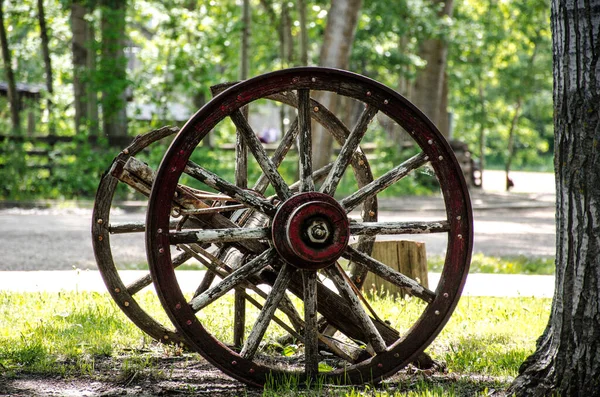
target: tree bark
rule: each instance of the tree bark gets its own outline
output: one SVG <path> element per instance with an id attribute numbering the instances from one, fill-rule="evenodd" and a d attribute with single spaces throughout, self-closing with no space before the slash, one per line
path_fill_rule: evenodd
<path id="1" fill-rule="evenodd" d="M 320 66 L 347 69 L 359 15 L 363 0 L 332 0 L 327 19 L 325 34 L 320 55 Z M 313 169 L 318 169 L 329 163 L 333 148 L 333 137 L 320 125 L 316 125 L 313 131 Z M 336 96 L 332 93 L 326 93 L 318 97 L 319 101 L 329 110 L 335 113 L 337 108 Z"/>
<path id="2" fill-rule="evenodd" d="M 416 106 L 427 115 L 436 126 L 448 124 L 441 119 L 447 116 L 447 110 L 440 111 L 442 103 L 446 101 L 441 98 L 444 93 L 443 86 L 447 60 L 447 54 L 448 48 L 447 39 L 442 33 L 441 37 L 433 37 L 426 40 L 421 44 L 419 55 L 426 63 L 425 67 L 417 73 L 413 94 L 411 99 Z M 440 19 L 452 15 L 453 4 L 453 0 L 434 0 L 432 5 L 437 6 L 444 4 L 438 15 Z M 448 133 L 447 128 L 442 132 L 446 137 Z"/>
<path id="3" fill-rule="evenodd" d="M 87 64 L 88 50 L 86 39 L 87 22 L 85 16 L 87 12 L 86 8 L 81 0 L 74 0 L 71 4 L 71 11 L 70 18 L 72 34 L 73 79 L 74 100 L 75 110 L 75 130 L 77 134 L 83 131 L 83 127 L 87 119 L 86 94 L 86 88 L 85 77 Z"/>
<path id="4" fill-rule="evenodd" d="M 557 197 L 556 210 L 557 234 L 556 287 L 548 326 L 538 341 L 536 352 L 526 360 L 508 392 L 520 396 L 543 396 L 552 395 L 575 396 L 600 396 L 600 151 L 598 147 L 600 139 L 600 90 L 599 81 L 600 35 L 600 7 L 597 2 L 566 0 L 553 0 L 551 18 L 553 35 L 555 134 L 555 160 Z"/>
<path id="5" fill-rule="evenodd" d="M 52 66 L 49 49 L 49 39 L 47 29 L 44 7 L 43 0 L 37 0 L 38 14 L 38 20 L 40 28 L 41 44 L 44 63 L 46 86 L 49 95 L 47 101 L 47 107 L 49 122 L 49 132 L 52 136 L 55 132 L 55 127 L 52 115 L 52 104 L 53 84 L 53 75 Z"/>
<path id="6" fill-rule="evenodd" d="M 125 43 L 125 32 L 126 0 L 102 0 L 102 6 L 101 29 L 102 33 L 101 54 L 99 69 L 99 77 L 102 96 L 101 97 L 103 129 L 110 142 L 119 145 L 123 139 L 127 137 L 127 116 L 126 112 L 127 98 L 126 90 L 128 85 L 126 72 L 127 60 L 124 53 Z"/>
<path id="7" fill-rule="evenodd" d="M 3 0 L 0 0 L 0 44 L 2 51 L 2 55 L 4 63 L 4 68 L 8 86 L 8 98 L 11 109 L 11 118 L 13 126 L 13 133 L 19 136 L 21 132 L 20 123 L 20 103 L 13 71 L 12 66 L 11 55 L 8 42 L 4 21 L 3 4 Z"/>

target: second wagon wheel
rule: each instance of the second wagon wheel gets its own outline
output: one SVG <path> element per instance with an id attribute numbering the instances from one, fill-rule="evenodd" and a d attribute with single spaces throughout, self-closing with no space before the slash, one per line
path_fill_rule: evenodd
<path id="1" fill-rule="evenodd" d="M 270 379 L 297 378 L 300 383 L 320 376 L 328 383 L 361 383 L 377 381 L 398 371 L 424 350 L 444 327 L 459 299 L 468 271 L 472 246 L 472 216 L 469 198 L 462 172 L 447 142 L 424 115 L 396 92 L 368 78 L 348 72 L 323 68 L 295 68 L 267 74 L 239 83 L 214 98 L 188 121 L 164 156 L 151 193 L 147 217 L 146 240 L 149 267 L 163 307 L 188 345 L 229 375 L 252 385 L 263 385 Z M 353 244 L 356 240 L 436 232 L 448 241 L 439 281 L 434 291 L 373 258 L 368 244 Z M 379 222 L 354 212 L 367 201 L 392 189 L 416 183 L 422 175 L 438 188 L 444 212 L 437 219 Z M 230 199 L 239 210 L 227 218 L 214 216 L 196 230 L 179 231 L 168 228 L 173 215 L 181 211 L 172 203 L 185 189 L 209 186 Z M 389 153 L 376 153 L 377 159 L 387 163 L 399 157 L 398 163 L 375 173 L 375 179 L 346 195 L 339 187 L 341 180 L 353 179 L 345 171 L 360 148 L 391 128 L 402 128 L 410 143 Z M 351 114 L 348 109 L 362 108 L 332 164 L 315 170 L 312 158 L 314 120 L 327 124 L 315 114 L 326 112 L 340 129 L 344 125 L 324 103 L 339 103 L 340 114 Z M 298 132 L 297 150 L 271 158 L 255 133 L 273 122 L 273 116 L 245 117 L 243 111 L 248 104 L 253 112 L 269 108 L 273 101 L 286 103 L 281 97 L 293 98 L 294 108 L 284 109 L 290 126 L 282 141 Z M 365 269 L 406 290 L 412 298 L 392 309 L 394 319 L 383 318 L 357 287 Z M 210 269 L 206 274 L 219 276 L 212 286 L 191 295 L 183 293 L 174 274 L 173 258 L 180 251 L 186 252 Z M 213 159 L 200 144 L 212 134 L 222 141 L 236 129 L 238 135 L 235 176 L 213 173 L 226 158 Z M 284 161 L 297 162 L 299 179 L 295 175 Z M 266 180 L 271 191 L 255 188 Z M 245 157 L 245 146 L 251 155 Z"/>

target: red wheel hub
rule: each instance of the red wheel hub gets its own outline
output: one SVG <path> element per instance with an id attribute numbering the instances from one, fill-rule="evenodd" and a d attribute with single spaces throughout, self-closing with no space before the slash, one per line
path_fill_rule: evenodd
<path id="1" fill-rule="evenodd" d="M 322 193 L 310 192 L 299 194 L 290 198 L 280 206 L 273 220 L 272 227 L 272 235 L 275 248 L 285 261 L 298 268 L 315 270 L 329 266 L 339 258 L 347 246 L 349 239 L 349 224 L 347 216 L 344 210 L 334 198 Z"/>

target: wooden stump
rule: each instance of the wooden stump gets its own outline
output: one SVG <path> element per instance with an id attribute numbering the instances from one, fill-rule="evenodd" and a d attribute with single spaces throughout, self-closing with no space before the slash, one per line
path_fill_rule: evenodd
<path id="1" fill-rule="evenodd" d="M 392 240 L 388 241 L 376 241 L 373 248 L 372 257 L 381 262 L 418 282 L 423 286 L 428 288 L 428 274 L 425 243 L 421 242 L 401 240 Z M 387 294 L 397 297 L 404 297 L 407 293 L 404 288 L 401 288 L 369 272 L 362 288 L 370 295 L 375 294 Z"/>

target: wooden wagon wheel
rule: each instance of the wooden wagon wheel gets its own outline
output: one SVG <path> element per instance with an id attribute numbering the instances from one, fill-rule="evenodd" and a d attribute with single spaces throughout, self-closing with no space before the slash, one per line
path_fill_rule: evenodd
<path id="1" fill-rule="evenodd" d="M 176 127 L 164 127 L 136 137 L 131 144 L 117 155 L 102 177 L 97 190 L 93 209 L 91 233 L 94 252 L 98 268 L 112 298 L 120 308 L 140 329 L 153 338 L 164 343 L 184 344 L 185 340 L 169 325 L 164 325 L 145 309 L 143 304 L 136 299 L 136 295 L 151 285 L 152 281 L 149 273 L 131 282 L 127 282 L 123 280 L 116 264 L 111 245 L 112 237 L 118 238 L 123 235 L 140 234 L 144 233 L 145 225 L 144 221 L 117 223 L 111 221 L 111 212 L 115 210 L 113 203 L 117 189 L 120 183 L 129 187 L 130 191 L 135 193 L 139 199 L 144 199 L 149 195 L 153 180 L 153 170 L 146 164 L 136 157 L 151 145 L 177 133 L 180 129 Z M 186 255 L 181 255 L 175 260 L 175 264 L 181 264 L 191 257 Z"/>
<path id="2" fill-rule="evenodd" d="M 150 270 L 164 309 L 189 345 L 226 373 L 249 384 L 263 385 L 271 378 L 296 377 L 300 383 L 318 376 L 331 383 L 361 383 L 377 381 L 396 372 L 423 351 L 443 328 L 458 301 L 468 270 L 472 245 L 472 217 L 468 192 L 460 169 L 448 144 L 429 120 L 409 102 L 394 91 L 368 78 L 344 71 L 321 68 L 297 68 L 266 74 L 235 85 L 209 102 L 184 126 L 163 158 L 152 189 L 147 216 L 146 241 Z M 350 238 L 403 234 L 440 233 L 447 236 L 447 247 L 444 265 L 437 288 L 433 291 L 372 258 L 368 251 L 349 245 Z M 446 216 L 434 221 L 394 222 L 366 222 L 352 214 L 353 210 L 411 173 L 430 166 L 439 184 Z M 334 197 L 339 181 L 377 113 L 384 115 L 407 131 L 419 151 L 346 197 Z M 256 106 L 279 95 L 295 98 L 297 109 L 299 181 L 296 185 L 286 182 L 258 139 L 241 109 L 252 102 Z M 202 140 L 226 127 L 232 120 L 238 133 L 273 188 L 274 196 L 268 197 L 245 186 L 244 171 L 237 173 L 237 186 L 195 162 L 195 151 Z M 315 183 L 316 175 L 324 170 L 313 170 L 311 155 L 311 116 L 329 110 L 310 97 L 322 90 L 365 105 L 358 121 L 345 140 L 333 165 L 325 170 L 326 176 L 322 183 Z M 358 271 L 346 273 L 339 262 L 343 258 L 406 289 L 421 312 L 396 328 L 384 322 L 366 302 L 350 277 L 357 277 Z M 174 203 L 188 189 L 208 185 L 243 209 L 229 219 L 214 213 L 201 220 L 203 226 L 197 230 L 177 231 L 169 228 L 173 213 L 181 212 Z M 189 253 L 221 279 L 210 287 L 203 281 L 204 288 L 192 297 L 183 294 L 175 276 L 173 261 L 179 250 Z M 297 347 L 273 353 L 277 335 L 289 333 L 298 341 Z M 247 321 L 251 311 L 239 302 L 249 302 L 257 307 L 255 321 Z M 244 146 L 239 143 L 238 170 L 245 170 Z M 339 331 L 333 335 L 322 328 L 322 322 Z M 225 312 L 233 299 L 237 303 L 232 313 Z M 210 244 L 216 254 L 207 253 L 206 244 Z M 286 136 L 295 128 L 295 121 Z"/>

